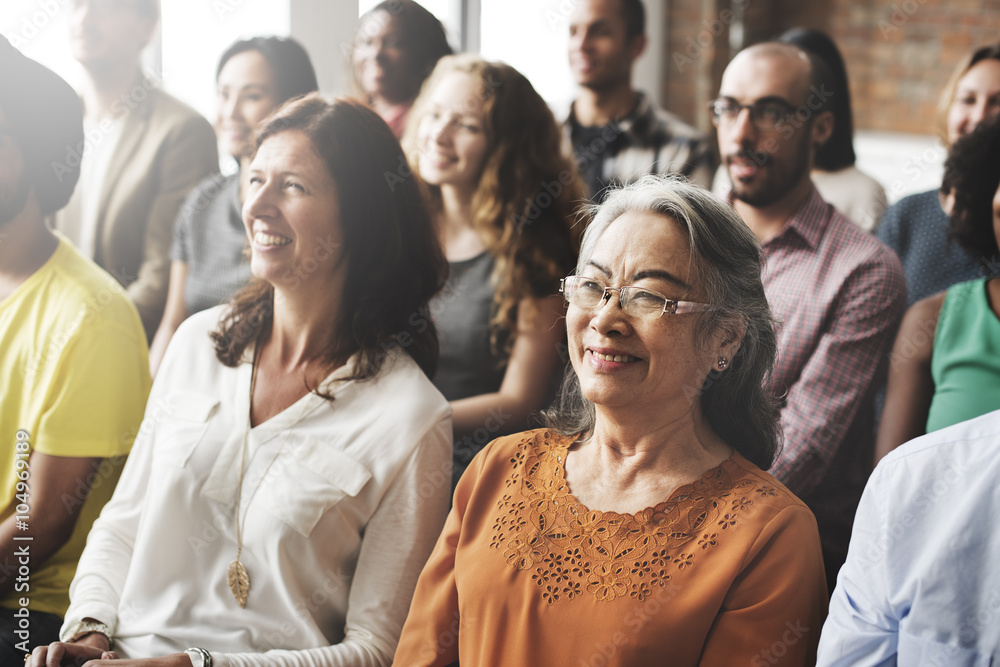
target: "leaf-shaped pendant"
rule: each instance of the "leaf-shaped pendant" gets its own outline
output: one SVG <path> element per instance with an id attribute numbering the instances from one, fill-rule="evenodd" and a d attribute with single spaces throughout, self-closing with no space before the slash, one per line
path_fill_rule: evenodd
<path id="1" fill-rule="evenodd" d="M 245 606 L 250 586 L 249 575 L 240 560 L 236 559 L 230 565 L 228 571 L 228 584 L 234 597 L 242 609 Z"/>

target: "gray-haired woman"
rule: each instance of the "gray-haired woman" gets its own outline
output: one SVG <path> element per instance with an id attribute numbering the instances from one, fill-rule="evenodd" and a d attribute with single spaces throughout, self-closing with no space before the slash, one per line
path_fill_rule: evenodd
<path id="1" fill-rule="evenodd" d="M 780 443 L 779 407 L 764 385 L 775 358 L 775 334 L 760 277 L 760 245 L 736 214 L 704 189 L 679 181 L 649 176 L 608 196 L 585 234 L 576 274 L 563 280 L 571 370 L 559 406 L 547 415 L 549 428 L 498 439 L 477 456 L 457 487 L 452 513 L 419 582 L 395 660 L 398 665 L 498 664 L 539 665 L 689 665 L 804 664 L 813 659 L 828 598 L 816 524 L 808 508 L 766 472 Z"/>

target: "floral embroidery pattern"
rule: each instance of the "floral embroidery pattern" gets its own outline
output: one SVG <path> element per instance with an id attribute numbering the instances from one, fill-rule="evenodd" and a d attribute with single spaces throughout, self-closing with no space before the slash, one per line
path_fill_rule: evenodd
<path id="1" fill-rule="evenodd" d="M 677 575 L 696 567 L 699 555 L 717 547 L 722 539 L 739 524 L 741 514 L 749 510 L 757 499 L 776 495 L 775 489 L 746 479 L 734 482 L 720 465 L 695 482 L 677 489 L 668 500 L 632 515 L 588 510 L 572 497 L 565 479 L 564 462 L 570 441 L 548 432 L 527 434 L 509 460 L 512 468 L 504 487 L 510 491 L 499 499 L 490 547 L 501 552 L 507 564 L 519 570 L 530 571 L 532 580 L 540 589 L 543 600 L 549 605 L 585 594 L 608 601 L 627 596 L 641 602 Z"/>

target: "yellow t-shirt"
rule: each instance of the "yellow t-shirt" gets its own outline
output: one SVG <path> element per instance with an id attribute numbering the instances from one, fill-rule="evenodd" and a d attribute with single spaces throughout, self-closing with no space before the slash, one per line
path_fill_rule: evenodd
<path id="1" fill-rule="evenodd" d="M 150 386 L 146 338 L 137 311 L 115 279 L 81 255 L 62 237 L 52 257 L 0 304 L 0 511 L 0 521 L 6 520 L 25 498 L 17 495 L 19 446 L 54 456 L 71 457 L 97 457 L 103 459 L 88 477 L 91 492 L 82 487 L 62 497 L 62 507 L 82 507 L 71 538 L 54 554 L 42 562 L 32 556 L 29 575 L 15 582 L 14 590 L 0 600 L 0 607 L 18 609 L 21 597 L 29 599 L 28 609 L 63 615 L 68 605 L 68 589 L 92 524 L 112 494 L 126 456 L 140 425 Z M 30 466 L 27 503 L 32 504 Z M 31 524 L 18 536 L 31 536 Z"/>

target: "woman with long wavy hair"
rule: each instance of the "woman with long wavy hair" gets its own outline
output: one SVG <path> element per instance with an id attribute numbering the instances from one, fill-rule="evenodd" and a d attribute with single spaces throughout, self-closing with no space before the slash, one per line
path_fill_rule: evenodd
<path id="1" fill-rule="evenodd" d="M 565 338 L 562 301 L 558 295 L 558 280 L 574 265 L 578 244 L 572 223 L 572 208 L 584 196 L 572 161 L 561 152 L 561 133 L 553 114 L 525 77 L 510 66 L 468 55 L 442 57 L 418 98 L 403 141 L 412 168 L 428 187 L 440 239 L 452 271 L 444 290 L 429 305 L 441 339 L 441 362 L 434 383 L 452 404 L 456 447 L 453 477 L 456 482 L 474 454 L 494 437 L 525 428 L 530 415 L 541 408 L 564 357 L 559 354 Z"/>

